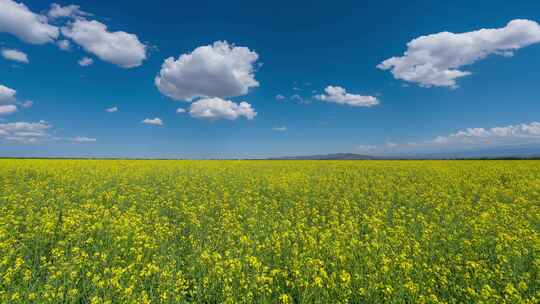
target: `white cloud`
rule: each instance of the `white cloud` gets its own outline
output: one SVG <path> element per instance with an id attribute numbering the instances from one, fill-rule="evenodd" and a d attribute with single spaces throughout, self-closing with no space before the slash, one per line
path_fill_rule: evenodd
<path id="1" fill-rule="evenodd" d="M 540 25 L 534 21 L 518 19 L 511 21 L 504 28 L 490 29 L 485 29 L 457 34 L 449 32 L 442 32 L 416 38 L 409 42 L 403 56 L 389 58 L 377 66 L 381 70 L 390 70 L 395 78 L 409 82 L 415 83 L 425 87 L 437 86 L 456 87 L 456 79 L 470 75 L 471 72 L 459 69 L 493 54 L 505 56 L 512 56 L 515 50 L 540 42 Z"/>
<path id="2" fill-rule="evenodd" d="M 84 58 L 81 58 L 78 62 L 79 65 L 84 67 L 92 65 L 94 62 L 92 58 L 86 57 L 82 57 Z"/>
<path id="3" fill-rule="evenodd" d="M 6 59 L 22 63 L 29 63 L 28 55 L 21 51 L 15 49 L 11 49 L 3 48 L 1 51 L 2 56 Z"/>
<path id="4" fill-rule="evenodd" d="M 112 106 L 114 107 L 108 108 L 107 107 L 106 112 L 111 113 L 117 112 L 118 111 L 118 107 L 116 106 Z"/>
<path id="5" fill-rule="evenodd" d="M 279 127 L 275 127 L 271 129 L 275 131 L 282 132 L 287 131 L 287 127 L 285 126 L 281 126 Z"/>
<path id="6" fill-rule="evenodd" d="M 143 124 L 156 125 L 163 126 L 164 124 L 160 118 L 155 118 L 151 119 L 147 118 L 142 121 Z"/>
<path id="7" fill-rule="evenodd" d="M 204 119 L 215 120 L 220 119 L 235 120 L 243 116 L 244 117 L 249 120 L 253 119 L 257 114 L 248 102 L 235 103 L 229 100 L 225 100 L 220 98 L 215 97 L 213 98 L 206 98 L 198 100 L 191 104 L 190 110 L 189 112 L 192 117 Z"/>
<path id="8" fill-rule="evenodd" d="M 358 107 L 369 107 L 374 106 L 379 104 L 379 101 L 377 97 L 352 94 L 346 92 L 344 88 L 337 86 L 327 86 L 325 89 L 325 94 L 316 95 L 315 98 L 322 101 L 329 102 Z"/>
<path id="9" fill-rule="evenodd" d="M 376 149 L 377 147 L 374 145 L 359 145 L 354 148 L 357 150 L 363 152 L 370 152 Z"/>
<path id="10" fill-rule="evenodd" d="M 303 98 L 298 94 L 295 94 L 291 96 L 290 99 L 294 101 L 303 102 Z"/>
<path id="11" fill-rule="evenodd" d="M 245 95 L 250 88 L 260 86 L 254 77 L 254 65 L 258 58 L 258 54 L 245 47 L 238 47 L 229 44 L 225 41 L 218 41 L 210 45 L 198 47 L 191 53 L 182 55 L 176 60 L 172 57 L 167 58 L 162 65 L 159 75 L 155 79 L 155 83 L 161 93 L 175 100 L 191 101 L 199 97 L 220 97 L 220 98 Z"/>
<path id="12" fill-rule="evenodd" d="M 0 138 L 8 141 L 22 143 L 35 143 L 49 138 L 50 136 L 47 132 L 51 125 L 43 121 L 33 123 L 29 122 L 20 122 L 6 123 L 0 124 Z"/>
<path id="13" fill-rule="evenodd" d="M 54 41 L 59 36 L 59 31 L 57 27 L 48 24 L 46 16 L 36 14 L 29 10 L 28 7 L 21 3 L 10 0 L 0 0 L 0 32 L 9 33 L 28 43 L 35 44 L 42 44 Z"/>
<path id="14" fill-rule="evenodd" d="M 182 108 L 178 108 L 176 111 L 176 113 L 181 114 L 182 113 L 186 113 L 186 109 Z"/>
<path id="15" fill-rule="evenodd" d="M 121 31 L 113 32 L 108 31 L 107 26 L 104 24 L 94 20 L 91 21 L 82 19 L 78 19 L 61 28 L 63 35 L 71 39 L 86 51 L 95 55 L 103 61 L 109 62 L 124 68 L 131 68 L 140 66 L 147 57 L 146 52 L 146 45 L 140 42 L 136 35 Z"/>
<path id="16" fill-rule="evenodd" d="M 75 143 L 88 143 L 97 142 L 96 138 L 87 137 L 83 136 L 79 136 L 72 138 L 52 137 L 49 131 L 53 126 L 43 120 L 38 122 L 22 122 L 0 123 L 0 140 L 2 140 L 16 143 L 29 144 L 40 143 L 40 142 L 56 140 L 63 140 Z"/>
<path id="17" fill-rule="evenodd" d="M 18 104 L 24 108 L 29 108 L 33 106 L 34 104 L 34 102 L 30 100 L 22 102 L 21 102 Z"/>
<path id="18" fill-rule="evenodd" d="M 371 145 L 359 146 L 362 147 L 373 147 L 369 150 L 381 153 L 402 153 L 435 152 L 491 148 L 521 145 L 540 144 L 540 122 L 526 123 L 499 127 L 485 128 L 469 128 L 446 135 L 438 136 L 434 139 L 416 142 L 398 143 L 392 142 L 388 142 L 384 145 L 378 146 Z"/>
<path id="19" fill-rule="evenodd" d="M 62 6 L 58 4 L 54 3 L 52 3 L 49 10 L 48 14 L 47 14 L 49 18 L 53 19 L 64 18 L 76 18 L 82 16 L 90 16 L 92 15 L 88 13 L 81 10 L 80 11 L 80 6 L 76 5 L 72 5 Z"/>
<path id="20" fill-rule="evenodd" d="M 4 115 L 8 115 L 17 112 L 18 108 L 14 105 L 0 105 L 0 116 Z"/>
<path id="21" fill-rule="evenodd" d="M 12 114 L 18 111 L 18 107 L 16 106 L 17 100 L 15 96 L 16 94 L 16 90 L 10 88 L 3 85 L 0 85 L 0 116 Z"/>
<path id="22" fill-rule="evenodd" d="M 16 93 L 16 90 L 10 88 L 3 85 L 0 85 L 0 104 L 5 104 L 12 103 L 16 101 L 15 97 Z"/>
<path id="23" fill-rule="evenodd" d="M 63 39 L 65 40 L 61 40 L 57 41 L 57 44 L 58 48 L 64 51 L 70 51 L 71 49 L 71 43 L 67 40 Z"/>
<path id="24" fill-rule="evenodd" d="M 97 141 L 97 139 L 95 138 L 83 137 L 79 136 L 72 139 L 70 140 L 74 143 L 92 143 Z"/>
<path id="25" fill-rule="evenodd" d="M 275 99 L 279 101 L 281 101 L 285 99 L 287 97 L 283 96 L 285 95 L 279 94 L 277 95 L 276 95 Z"/>
<path id="26" fill-rule="evenodd" d="M 432 141 L 434 144 L 451 145 L 491 145 L 521 143 L 526 143 L 531 141 L 540 142 L 540 122 L 533 122 L 528 124 L 508 125 L 510 126 L 487 128 L 468 128 L 446 136 L 439 136 Z"/>

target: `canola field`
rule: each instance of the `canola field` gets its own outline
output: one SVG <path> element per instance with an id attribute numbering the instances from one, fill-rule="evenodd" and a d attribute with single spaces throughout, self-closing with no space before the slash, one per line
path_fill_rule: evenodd
<path id="1" fill-rule="evenodd" d="M 540 161 L 137 161 L 97 160 L 0 160 L 0 303 L 540 303 Z"/>

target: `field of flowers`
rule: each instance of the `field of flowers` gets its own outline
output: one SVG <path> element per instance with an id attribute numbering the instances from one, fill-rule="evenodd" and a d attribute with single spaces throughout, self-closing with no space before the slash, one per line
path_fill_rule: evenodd
<path id="1" fill-rule="evenodd" d="M 122 161 L 90 160 L 0 160 L 0 303 L 424 303 L 540 303 L 540 162 L 534 161 Z"/>

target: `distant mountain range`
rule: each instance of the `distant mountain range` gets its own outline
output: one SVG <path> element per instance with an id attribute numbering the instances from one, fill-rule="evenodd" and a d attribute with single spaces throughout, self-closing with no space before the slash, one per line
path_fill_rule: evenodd
<path id="1" fill-rule="evenodd" d="M 379 155 L 370 155 L 350 153 L 339 153 L 314 155 L 294 156 L 289 156 L 269 158 L 271 160 L 372 160 L 395 159 L 540 159 L 540 147 L 522 146 L 513 146 L 511 147 L 501 147 L 485 149 L 444 152 L 422 153 L 413 154 L 411 153 Z"/>
<path id="2" fill-rule="evenodd" d="M 273 158 L 268 159 L 275 160 L 366 160 L 381 159 L 373 156 L 350 153 L 335 153 L 333 154 L 312 155 L 306 156 L 289 156 Z"/>

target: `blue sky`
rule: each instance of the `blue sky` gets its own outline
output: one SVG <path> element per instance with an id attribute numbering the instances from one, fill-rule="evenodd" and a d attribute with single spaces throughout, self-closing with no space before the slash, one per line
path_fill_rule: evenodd
<path id="1" fill-rule="evenodd" d="M 540 143 L 540 90 L 540 2 L 536 1 L 454 1 L 450 3 L 414 0 L 400 5 L 394 1 L 276 1 L 264 3 L 240 1 L 160 1 L 155 3 L 126 1 L 58 1 L 51 7 L 52 2 L 0 0 L 0 83 L 4 88 L 4 102 L 0 90 L 0 134 L 0 156 L 186 157 L 191 158 L 229 157 L 256 157 L 343 152 L 376 154 L 424 153 L 516 145 L 536 145 Z M 69 42 L 69 50 L 60 50 L 59 41 Z M 28 22 L 20 16 L 35 18 L 35 26 Z M 85 56 L 91 64 L 84 66 L 78 64 Z M 156 85 L 155 77 L 160 77 L 162 85 Z M 171 57 L 166 70 L 164 60 Z M 394 56 L 398 61 L 385 61 Z M 105 110 L 117 107 L 114 113 Z"/>

